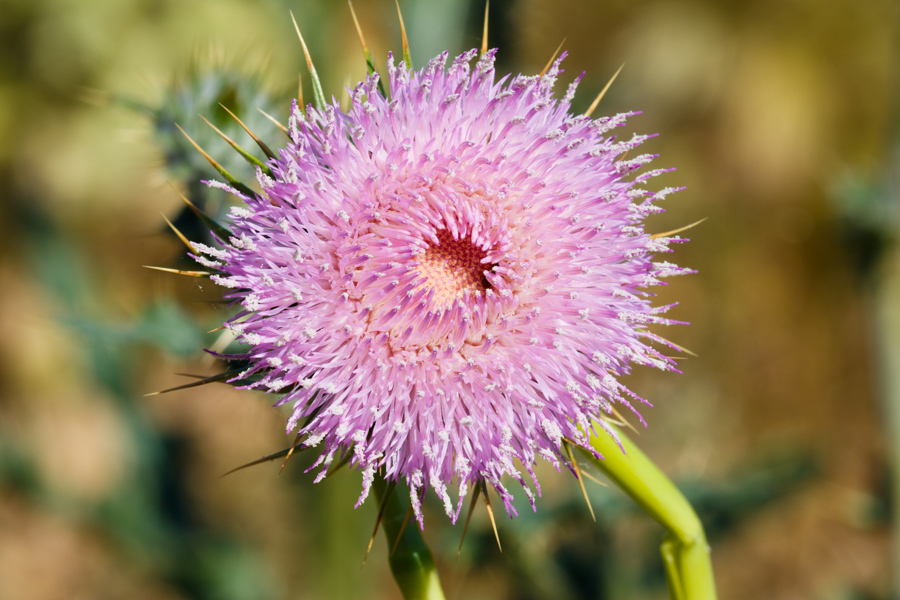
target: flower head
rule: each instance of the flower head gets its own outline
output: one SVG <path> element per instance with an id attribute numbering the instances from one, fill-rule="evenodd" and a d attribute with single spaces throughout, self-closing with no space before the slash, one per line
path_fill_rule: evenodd
<path id="1" fill-rule="evenodd" d="M 302 112 L 295 103 L 289 127 L 291 141 L 269 164 L 273 177 L 258 173 L 262 194 L 241 196 L 246 204 L 233 210 L 233 236 L 216 249 L 197 245 L 197 259 L 224 273 L 214 277 L 244 309 L 227 324 L 248 347 L 249 368 L 240 378 L 256 377 L 249 386 L 285 394 L 278 402 L 294 404 L 287 430 L 299 429 L 306 447 L 322 445 L 320 478 L 339 452 L 352 452 L 352 464 L 363 472 L 363 502 L 378 469 L 387 479 L 406 482 L 418 520 L 422 491 L 432 488 L 455 520 L 467 490 L 483 481 L 495 488 L 512 514 L 512 496 L 501 479 L 511 475 L 534 501 L 521 467 L 539 492 L 532 468 L 539 456 L 558 466 L 569 463 L 562 445 L 568 441 L 584 447 L 595 418 L 637 400 L 617 379 L 635 363 L 671 370 L 674 364 L 649 345 L 665 341 L 648 331 L 648 325 L 667 323 L 644 289 L 685 270 L 650 258 L 677 238 L 652 238 L 641 224 L 670 190 L 650 193 L 639 186 L 659 170 L 632 176 L 651 156 L 616 160 L 647 138 L 641 135 L 622 143 L 607 134 L 630 115 L 594 119 L 569 113 L 575 85 L 560 99 L 553 94 L 560 61 L 542 76 L 496 79 L 493 50 L 472 66 L 475 50 L 446 65 L 446 52 L 417 72 L 388 62 L 388 97 L 379 94 L 377 74 L 356 85 L 346 114 L 335 104 Z M 448 488 L 455 480 L 460 500 L 454 504 Z"/>

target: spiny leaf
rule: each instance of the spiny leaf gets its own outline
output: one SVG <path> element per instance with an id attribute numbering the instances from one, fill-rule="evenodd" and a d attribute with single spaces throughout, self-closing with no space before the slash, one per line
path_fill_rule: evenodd
<path id="1" fill-rule="evenodd" d="M 272 177 L 272 172 L 270 168 L 261 161 L 240 146 L 205 118 L 201 115 L 197 115 L 205 122 L 233 148 L 249 163 L 254 166 L 259 167 L 267 176 Z"/>
<path id="2" fill-rule="evenodd" d="M 308 50 L 295 18 L 292 12 L 290 12 L 295 29 L 301 43 L 312 82 L 315 104 L 320 108 L 324 108 L 326 103 L 322 87 Z"/>
<path id="3" fill-rule="evenodd" d="M 585 116 L 590 116 L 597 107 L 604 96 L 615 80 L 618 75 L 624 67 L 624 62 L 614 74 L 601 91 L 592 103 L 588 109 L 585 113 Z"/>
<path id="4" fill-rule="evenodd" d="M 257 136 L 245 125 L 243 121 L 239 118 L 223 104 L 219 102 L 219 104 L 231 117 L 235 119 L 238 123 L 260 148 L 268 158 L 272 159 L 276 157 L 275 153 Z"/>
<path id="5" fill-rule="evenodd" d="M 203 223 L 207 225 L 214 234 L 222 240 L 228 240 L 233 234 L 226 228 L 218 223 L 202 211 L 195 205 L 174 186 L 170 183 L 170 187 L 177 193 L 182 200 Z"/>
<path id="6" fill-rule="evenodd" d="M 175 125 L 197 151 L 222 175 L 236 190 L 249 197 L 253 197 L 254 193 L 251 189 L 237 179 L 202 149 L 177 123 Z"/>

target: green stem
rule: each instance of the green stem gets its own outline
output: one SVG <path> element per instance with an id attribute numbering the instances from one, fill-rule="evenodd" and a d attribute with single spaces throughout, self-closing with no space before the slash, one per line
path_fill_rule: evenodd
<path id="1" fill-rule="evenodd" d="M 900 460 L 900 252 L 895 249 L 884 256 L 873 298 L 874 304 L 872 311 L 874 317 L 873 332 L 877 342 L 877 356 L 883 401 L 882 405 L 885 414 L 886 440 L 894 473 L 892 489 L 893 505 L 896 514 L 900 513 Z M 900 519 L 893 519 L 893 536 L 894 552 L 893 560 L 894 596 L 900 598 Z"/>
<path id="2" fill-rule="evenodd" d="M 708 546 L 702 525 L 694 510 L 678 489 L 640 449 L 625 435 L 619 431 L 621 449 L 612 437 L 597 426 L 598 435 L 592 436 L 590 440 L 593 447 L 604 456 L 604 460 L 598 460 L 586 452 L 586 456 L 629 496 L 667 530 L 667 535 L 661 549 L 672 600 L 716 600 L 716 593 Z"/>
<path id="3" fill-rule="evenodd" d="M 382 521 L 382 525 L 390 554 L 389 561 L 390 569 L 405 600 L 445 600 L 431 552 L 427 546 L 414 519 L 404 526 L 410 504 L 401 493 L 395 491 L 387 498 Z M 376 477 L 373 488 L 380 507 L 382 505 L 386 484 L 384 480 Z"/>

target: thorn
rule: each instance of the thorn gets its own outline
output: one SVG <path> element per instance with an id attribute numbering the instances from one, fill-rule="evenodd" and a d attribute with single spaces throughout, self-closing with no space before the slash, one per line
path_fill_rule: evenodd
<path id="1" fill-rule="evenodd" d="M 363 33 L 352 4 L 352 0 L 348 0 L 348 4 L 355 27 L 358 34 L 363 51 L 367 54 L 369 53 L 364 37 Z"/>
<path id="2" fill-rule="evenodd" d="M 456 557 L 456 561 L 459 558 L 470 522 L 472 516 L 481 490 L 481 485 L 476 485 L 473 491 L 473 495 L 469 507 L 462 535 Z"/>
<path id="3" fill-rule="evenodd" d="M 552 65 L 557 56 L 562 48 L 567 38 L 564 38 L 542 71 L 540 72 L 539 77 L 542 77 L 549 69 Z"/>
<path id="4" fill-rule="evenodd" d="M 287 453 L 278 474 L 279 478 L 280 477 L 288 461 L 294 452 L 295 449 L 300 440 L 302 433 L 298 433 L 289 450 Z"/>
<path id="5" fill-rule="evenodd" d="M 481 48 L 480 53 L 483 56 L 487 52 L 488 48 L 488 26 L 489 4 L 489 0 L 487 0 L 485 6 L 484 20 L 483 31 L 483 36 Z"/>
<path id="6" fill-rule="evenodd" d="M 293 11 L 289 11 L 295 28 L 296 33 L 297 33 L 303 49 L 307 66 L 310 71 L 314 71 L 314 67 L 307 47 L 304 39 L 300 31 L 295 18 L 292 12 Z"/>
<path id="7" fill-rule="evenodd" d="M 203 212 L 173 185 L 169 183 L 170 187 L 175 191 L 186 205 L 218 236 L 223 239 L 227 239 L 231 236 L 231 232 L 219 224 Z"/>
<path id="8" fill-rule="evenodd" d="M 664 233 L 660 233 L 651 235 L 651 239 L 656 239 L 664 237 L 668 237 L 682 232 L 690 229 L 698 225 L 708 219 L 708 217 L 699 220 L 686 226 L 673 230 Z"/>
<path id="9" fill-rule="evenodd" d="M 351 13 L 360 41 L 366 60 L 368 71 L 370 75 L 376 73 L 374 61 L 365 41 L 362 30 L 353 7 L 351 0 L 347 0 Z M 386 96 L 383 85 L 379 78 L 378 84 L 378 88 L 382 96 Z"/>
<path id="10" fill-rule="evenodd" d="M 667 339 L 657 334 L 657 337 L 676 349 L 689 355 L 696 358 L 699 358 L 699 356 L 693 352 L 684 347 L 674 343 Z"/>
<path id="11" fill-rule="evenodd" d="M 407 69 L 411 71 L 413 67 L 409 50 L 408 39 L 402 15 L 399 5 L 399 0 L 395 0 L 401 29 L 402 42 L 403 58 L 406 64 Z"/>
<path id="12" fill-rule="evenodd" d="M 486 507 L 493 529 L 498 546 L 498 548 L 502 554 L 502 548 L 496 524 L 487 489 L 486 485 L 484 481 L 481 482 L 483 496 Z"/>
<path id="13" fill-rule="evenodd" d="M 151 393 L 145 394 L 144 397 L 149 397 L 171 392 L 204 385 L 211 383 L 222 381 L 240 373 L 241 369 L 235 369 L 204 378 L 203 378 L 198 381 Z M 192 375 L 187 376 L 196 377 Z"/>
<path id="14" fill-rule="evenodd" d="M 173 224 L 166 216 L 164 213 L 160 213 L 165 221 L 174 232 L 177 236 L 187 247 L 189 251 L 194 252 L 195 251 L 191 244 L 187 239 Z"/>
<path id="15" fill-rule="evenodd" d="M 352 0 L 348 0 L 348 4 L 355 27 L 364 53 L 366 57 L 370 72 L 374 72 L 374 65 L 364 37 L 363 32 L 352 4 Z"/>
<path id="16" fill-rule="evenodd" d="M 330 477 L 337 473 L 340 469 L 349 463 L 353 456 L 352 452 L 348 451 L 340 460 L 331 467 L 330 471 L 326 474 L 325 478 L 326 480 Z"/>
<path id="17" fill-rule="evenodd" d="M 401 538 L 405 530 L 411 519 L 413 512 L 412 506 L 410 506 L 407 511 L 402 525 L 395 541 L 391 550 L 390 556 L 392 556 L 396 550 L 399 544 Z"/>
<path id="18" fill-rule="evenodd" d="M 291 18 L 301 43 L 312 82 L 314 95 L 314 99 L 318 107 L 323 108 L 326 104 L 321 85 L 306 44 L 292 11 L 290 11 Z"/>
<path id="19" fill-rule="evenodd" d="M 286 127 L 280 123 L 273 117 L 261 109 L 257 108 L 258 111 L 266 117 L 281 130 L 287 135 L 288 131 Z"/>
<path id="20" fill-rule="evenodd" d="M 611 406 L 611 411 L 621 423 L 623 425 L 634 432 L 636 435 L 640 435 L 640 432 L 619 412 L 615 406 Z"/>
<path id="21" fill-rule="evenodd" d="M 235 119 L 244 130 L 254 141 L 266 155 L 269 159 L 276 158 L 276 156 L 268 146 L 246 126 L 242 120 L 240 119 L 230 110 L 223 104 L 219 102 L 219 104 L 231 117 Z"/>
<path id="22" fill-rule="evenodd" d="M 616 158 L 616 162 L 620 162 L 624 160 L 626 158 L 630 151 L 630 150 L 631 149 L 627 150 L 617 159 Z"/>
<path id="23" fill-rule="evenodd" d="M 301 113 L 305 113 L 305 107 L 303 91 L 302 72 L 298 73 L 298 88 L 297 105 Z"/>
<path id="24" fill-rule="evenodd" d="M 581 475 L 604 487 L 608 487 L 608 484 L 598 479 L 587 471 L 581 470 Z M 624 426 L 627 424 L 616 421 L 605 415 L 600 414 L 600 419 L 606 422 L 612 423 L 618 426 Z M 575 442 L 568 438 L 562 437 L 563 441 L 568 444 L 578 446 Z"/>
<path id="25" fill-rule="evenodd" d="M 368 544 L 362 565 L 364 566 L 366 562 L 371 550 L 380 525 L 382 520 L 389 500 L 396 486 L 396 481 L 388 481 L 386 487 L 385 491 L 380 504 L 373 531 Z"/>
<path id="26" fill-rule="evenodd" d="M 608 487 L 608 484 L 598 479 L 594 476 L 587 472 L 582 470 L 581 475 L 589 479 L 593 482 L 598 484 L 604 487 Z"/>
<path id="27" fill-rule="evenodd" d="M 197 151 L 232 185 L 240 192 L 251 197 L 254 195 L 252 190 L 238 180 L 201 148 L 177 123 L 175 125 Z"/>
<path id="28" fill-rule="evenodd" d="M 207 277 L 213 274 L 213 273 L 202 271 L 191 271 L 174 269 L 156 266 L 142 265 L 146 268 L 160 271 L 170 273 L 193 277 Z"/>
<path id="29" fill-rule="evenodd" d="M 202 115 L 198 115 L 209 126 L 249 163 L 260 168 L 270 177 L 272 177 L 272 173 L 268 166 L 251 154 L 245 150 L 210 122 Z"/>
<path id="30" fill-rule="evenodd" d="M 623 68 L 624 66 L 624 62 L 607 83 L 592 103 L 588 109 L 585 113 L 585 116 L 590 116 L 597 107 L 599 103 L 613 83 Z"/>
<path id="31" fill-rule="evenodd" d="M 222 330 L 226 328 L 225 327 L 224 325 L 213 329 L 205 333 L 209 334 L 217 332 Z"/>
<path id="32" fill-rule="evenodd" d="M 571 446 L 568 442 L 564 442 L 567 453 L 572 463 L 578 481 L 586 503 L 588 507 L 593 520 L 596 522 L 596 517 L 594 512 L 588 495 L 585 488 L 583 479 L 581 474 L 581 470 L 576 460 L 572 451 Z"/>
<path id="33" fill-rule="evenodd" d="M 286 448 L 280 451 L 263 457 L 254 461 L 244 464 L 229 471 L 219 477 L 224 477 L 240 470 L 266 462 L 269 462 L 286 455 L 291 450 Z"/>
<path id="34" fill-rule="evenodd" d="M 349 105 L 350 99 L 350 87 L 352 84 L 349 74 L 348 74 L 345 79 L 342 93 L 339 106 L 341 111 L 346 113 Z"/>
<path id="35" fill-rule="evenodd" d="M 600 419 L 607 423 L 610 423 L 619 427 L 627 427 L 628 423 L 615 419 L 607 415 L 600 415 Z"/>

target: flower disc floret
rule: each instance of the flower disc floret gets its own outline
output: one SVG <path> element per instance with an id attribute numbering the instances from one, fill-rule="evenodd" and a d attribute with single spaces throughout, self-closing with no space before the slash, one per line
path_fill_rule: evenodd
<path id="1" fill-rule="evenodd" d="M 585 446 L 595 418 L 638 400 L 618 380 L 635 363 L 673 370 L 673 363 L 648 344 L 662 341 L 647 326 L 667 323 L 644 289 L 687 270 L 651 259 L 674 238 L 654 239 L 642 229 L 645 216 L 661 210 L 653 203 L 673 190 L 650 193 L 639 185 L 662 170 L 630 175 L 653 157 L 618 160 L 647 136 L 620 143 L 607 133 L 630 115 L 594 119 L 569 113 L 575 83 L 561 100 L 551 91 L 560 72 L 558 60 L 544 76 L 495 79 L 493 50 L 472 66 L 473 50 L 445 66 L 445 53 L 417 72 L 388 63 L 389 97 L 379 95 L 377 74 L 357 85 L 346 114 L 335 104 L 303 112 L 295 105 L 290 122 L 291 141 L 269 164 L 274 177 L 259 176 L 262 193 L 243 198 L 245 205 L 233 214 L 233 236 L 218 249 L 204 249 L 224 275 L 214 277 L 244 309 L 227 324 L 248 347 L 249 368 L 239 378 L 257 376 L 249 386 L 284 393 L 279 402 L 294 405 L 287 430 L 299 429 L 306 447 L 322 445 L 320 478 L 339 452 L 352 452 L 351 463 L 363 472 L 363 502 L 378 468 L 388 479 L 406 482 L 419 522 L 422 492 L 431 487 L 455 520 L 467 490 L 483 480 L 496 489 L 512 515 L 512 495 L 500 479 L 509 475 L 521 484 L 534 505 L 531 483 L 541 491 L 531 469 L 539 456 L 557 465 L 569 464 L 563 443 Z M 460 495 L 455 507 L 447 488 L 455 481 Z"/>

